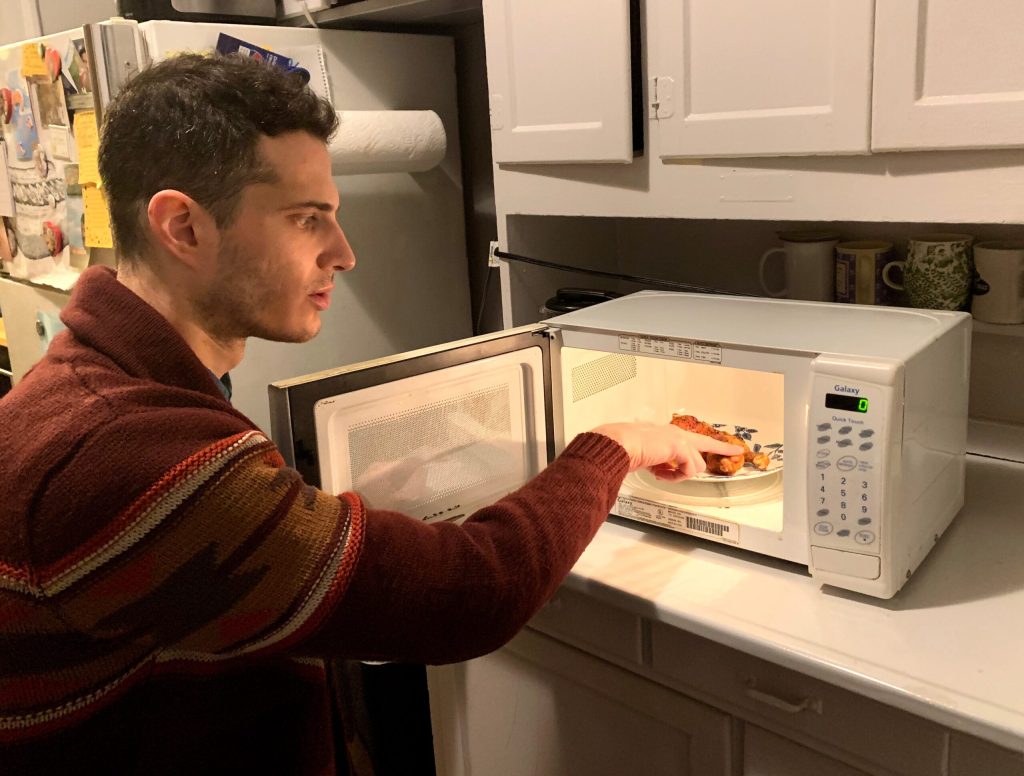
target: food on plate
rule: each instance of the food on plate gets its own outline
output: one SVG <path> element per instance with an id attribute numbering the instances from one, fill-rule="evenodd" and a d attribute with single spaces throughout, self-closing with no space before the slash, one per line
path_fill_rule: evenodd
<path id="1" fill-rule="evenodd" d="M 727 476 L 735 475 L 746 463 L 761 471 L 767 470 L 770 462 L 769 456 L 762 452 L 753 452 L 742 438 L 721 431 L 691 415 L 681 415 L 673 413 L 671 423 L 684 430 L 708 436 L 715 439 L 742 447 L 744 451 L 743 455 L 727 456 L 711 453 L 701 453 L 706 463 L 708 473 Z"/>

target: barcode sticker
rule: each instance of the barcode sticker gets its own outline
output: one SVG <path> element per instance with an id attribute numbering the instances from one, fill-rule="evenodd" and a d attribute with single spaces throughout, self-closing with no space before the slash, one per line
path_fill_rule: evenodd
<path id="1" fill-rule="evenodd" d="M 735 544 L 739 542 L 739 528 L 737 524 L 695 514 L 675 506 L 655 502 L 633 496 L 619 495 L 614 513 L 620 516 L 672 529 L 681 532 L 704 536 Z"/>

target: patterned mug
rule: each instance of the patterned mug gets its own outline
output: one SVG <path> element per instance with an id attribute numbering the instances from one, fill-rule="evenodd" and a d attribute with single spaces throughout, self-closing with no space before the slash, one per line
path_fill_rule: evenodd
<path id="1" fill-rule="evenodd" d="M 894 288 L 900 289 L 905 288 L 910 305 L 917 308 L 948 310 L 961 310 L 966 308 L 970 296 L 974 273 L 971 251 L 972 236 L 964 234 L 938 233 L 910 237 L 906 260 L 889 262 L 884 269 L 883 275 Z M 897 267 L 903 270 L 903 283 L 891 278 L 891 271 Z"/>

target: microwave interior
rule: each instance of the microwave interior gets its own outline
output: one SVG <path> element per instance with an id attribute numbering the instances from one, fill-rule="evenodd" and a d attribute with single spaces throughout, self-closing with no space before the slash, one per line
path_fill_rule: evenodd
<path id="1" fill-rule="evenodd" d="M 565 439 L 610 421 L 672 422 L 674 416 L 691 416 L 714 430 L 744 441 L 753 455 L 731 474 L 704 473 L 680 482 L 658 480 L 647 469 L 628 474 L 621 494 L 769 532 L 783 532 L 783 467 L 785 452 L 785 374 L 630 353 L 612 353 L 562 346 L 560 353 L 562 386 L 562 420 Z"/>

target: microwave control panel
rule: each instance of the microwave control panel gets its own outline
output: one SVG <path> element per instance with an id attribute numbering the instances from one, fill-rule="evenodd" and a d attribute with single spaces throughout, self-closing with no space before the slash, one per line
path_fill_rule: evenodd
<path id="1" fill-rule="evenodd" d="M 881 533 L 885 500 L 884 464 L 886 427 L 891 401 L 891 388 L 817 375 L 814 381 L 808 418 L 808 521 L 810 546 L 876 556 L 881 554 Z"/>

